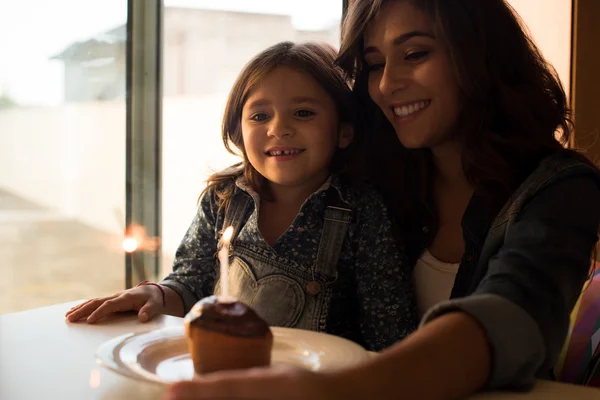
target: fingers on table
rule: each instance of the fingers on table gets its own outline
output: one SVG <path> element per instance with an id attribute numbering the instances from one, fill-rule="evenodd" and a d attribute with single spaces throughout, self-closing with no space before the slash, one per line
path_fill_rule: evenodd
<path id="1" fill-rule="evenodd" d="M 93 323 L 101 318 L 109 315 L 113 313 L 127 311 L 135 309 L 135 303 L 131 297 L 131 295 L 127 293 L 106 300 L 100 305 L 91 313 L 87 319 L 87 323 Z"/>
<path id="2" fill-rule="evenodd" d="M 74 307 L 67 312 L 66 316 L 68 320 L 72 322 L 77 321 L 88 316 L 105 302 L 118 296 L 119 295 L 114 295 L 107 297 L 101 298 L 91 299 Z"/>

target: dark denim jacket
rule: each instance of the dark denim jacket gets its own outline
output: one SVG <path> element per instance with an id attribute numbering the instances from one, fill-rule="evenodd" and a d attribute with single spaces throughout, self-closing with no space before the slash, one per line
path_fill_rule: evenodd
<path id="1" fill-rule="evenodd" d="M 536 378 L 547 378 L 561 350 L 568 330 L 570 313 L 589 274 L 591 252 L 598 239 L 598 230 L 600 223 L 600 177 L 593 168 L 568 154 L 562 153 L 546 157 L 513 194 L 497 216 L 491 216 L 489 204 L 482 195 L 474 194 L 462 220 L 465 251 L 455 282 L 450 300 L 434 307 L 423 318 L 422 325 L 442 314 L 455 310 L 466 312 L 477 320 L 487 333 L 493 356 L 492 373 L 487 388 L 529 388 Z M 426 235 L 423 242 L 423 249 L 427 246 L 436 231 L 434 218 L 422 228 Z"/>

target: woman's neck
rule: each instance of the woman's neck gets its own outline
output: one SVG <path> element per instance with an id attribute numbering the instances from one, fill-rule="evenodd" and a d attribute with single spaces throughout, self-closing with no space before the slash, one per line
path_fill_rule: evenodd
<path id="1" fill-rule="evenodd" d="M 439 260 L 447 262 L 460 262 L 465 250 L 465 245 L 463 239 L 463 233 L 462 222 L 464 214 L 473 195 L 474 189 L 465 176 L 462 166 L 461 151 L 457 146 L 432 149 L 435 173 L 431 188 L 437 216 L 438 224 L 436 233 L 428 248 L 431 254 Z"/>
<path id="2" fill-rule="evenodd" d="M 472 188 L 472 187 L 465 175 L 462 163 L 462 154 L 461 147 L 455 143 L 448 143 L 432 149 L 433 158 L 433 162 L 435 170 L 435 181 L 445 186 L 460 188 Z"/>

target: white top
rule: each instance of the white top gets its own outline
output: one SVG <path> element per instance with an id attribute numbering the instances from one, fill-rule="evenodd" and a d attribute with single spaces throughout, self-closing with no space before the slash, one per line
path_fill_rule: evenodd
<path id="1" fill-rule="evenodd" d="M 107 340 L 130 332 L 143 332 L 167 326 L 183 325 L 183 318 L 161 316 L 147 323 L 138 322 L 134 312 L 93 325 L 82 323 L 70 324 L 65 321 L 64 315 L 69 308 L 81 302 L 77 301 L 13 314 L 0 315 L 0 400 L 36 400 L 40 399 L 85 400 L 129 399 L 134 400 L 160 400 L 164 388 L 158 384 L 153 384 L 127 378 L 110 371 L 96 363 L 94 355 L 98 347 Z M 530 393 L 513 394 L 506 392 L 491 394 L 484 393 L 469 397 L 469 400 L 561 400 L 565 399 L 598 400 L 598 390 L 548 381 L 537 381 L 534 390 Z"/>
<path id="2" fill-rule="evenodd" d="M 449 299 L 460 263 L 446 263 L 436 259 L 427 249 L 416 263 L 414 270 L 414 277 L 415 291 L 419 315 L 420 319 L 428 309 L 441 302 Z"/>

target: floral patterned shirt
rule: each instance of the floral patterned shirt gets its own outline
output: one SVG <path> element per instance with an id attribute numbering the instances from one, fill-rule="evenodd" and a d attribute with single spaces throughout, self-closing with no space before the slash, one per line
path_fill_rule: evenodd
<path id="1" fill-rule="evenodd" d="M 412 269 L 393 235 L 391 219 L 380 195 L 373 190 L 356 189 L 342 184 L 340 179 L 334 176 L 326 184 L 307 199 L 290 227 L 271 247 L 278 255 L 292 259 L 308 274 L 316 259 L 324 218 L 326 192 L 332 190 L 352 210 L 353 216 L 338 262 L 338 278 L 333 287 L 332 299 L 327 322 L 327 332 L 353 340 L 370 350 L 378 351 L 393 344 L 413 331 L 418 325 L 412 282 Z M 218 272 L 217 250 L 219 238 L 223 228 L 224 212 L 218 212 L 217 197 L 214 190 L 209 190 L 201 199 L 197 213 L 177 250 L 172 273 L 159 283 L 176 291 L 182 298 L 186 313 L 200 299 L 213 294 Z M 255 200 L 237 239 L 251 245 L 269 247 L 258 229 L 257 194 L 252 193 Z M 236 183 L 238 188 L 249 191 L 241 177 Z"/>

